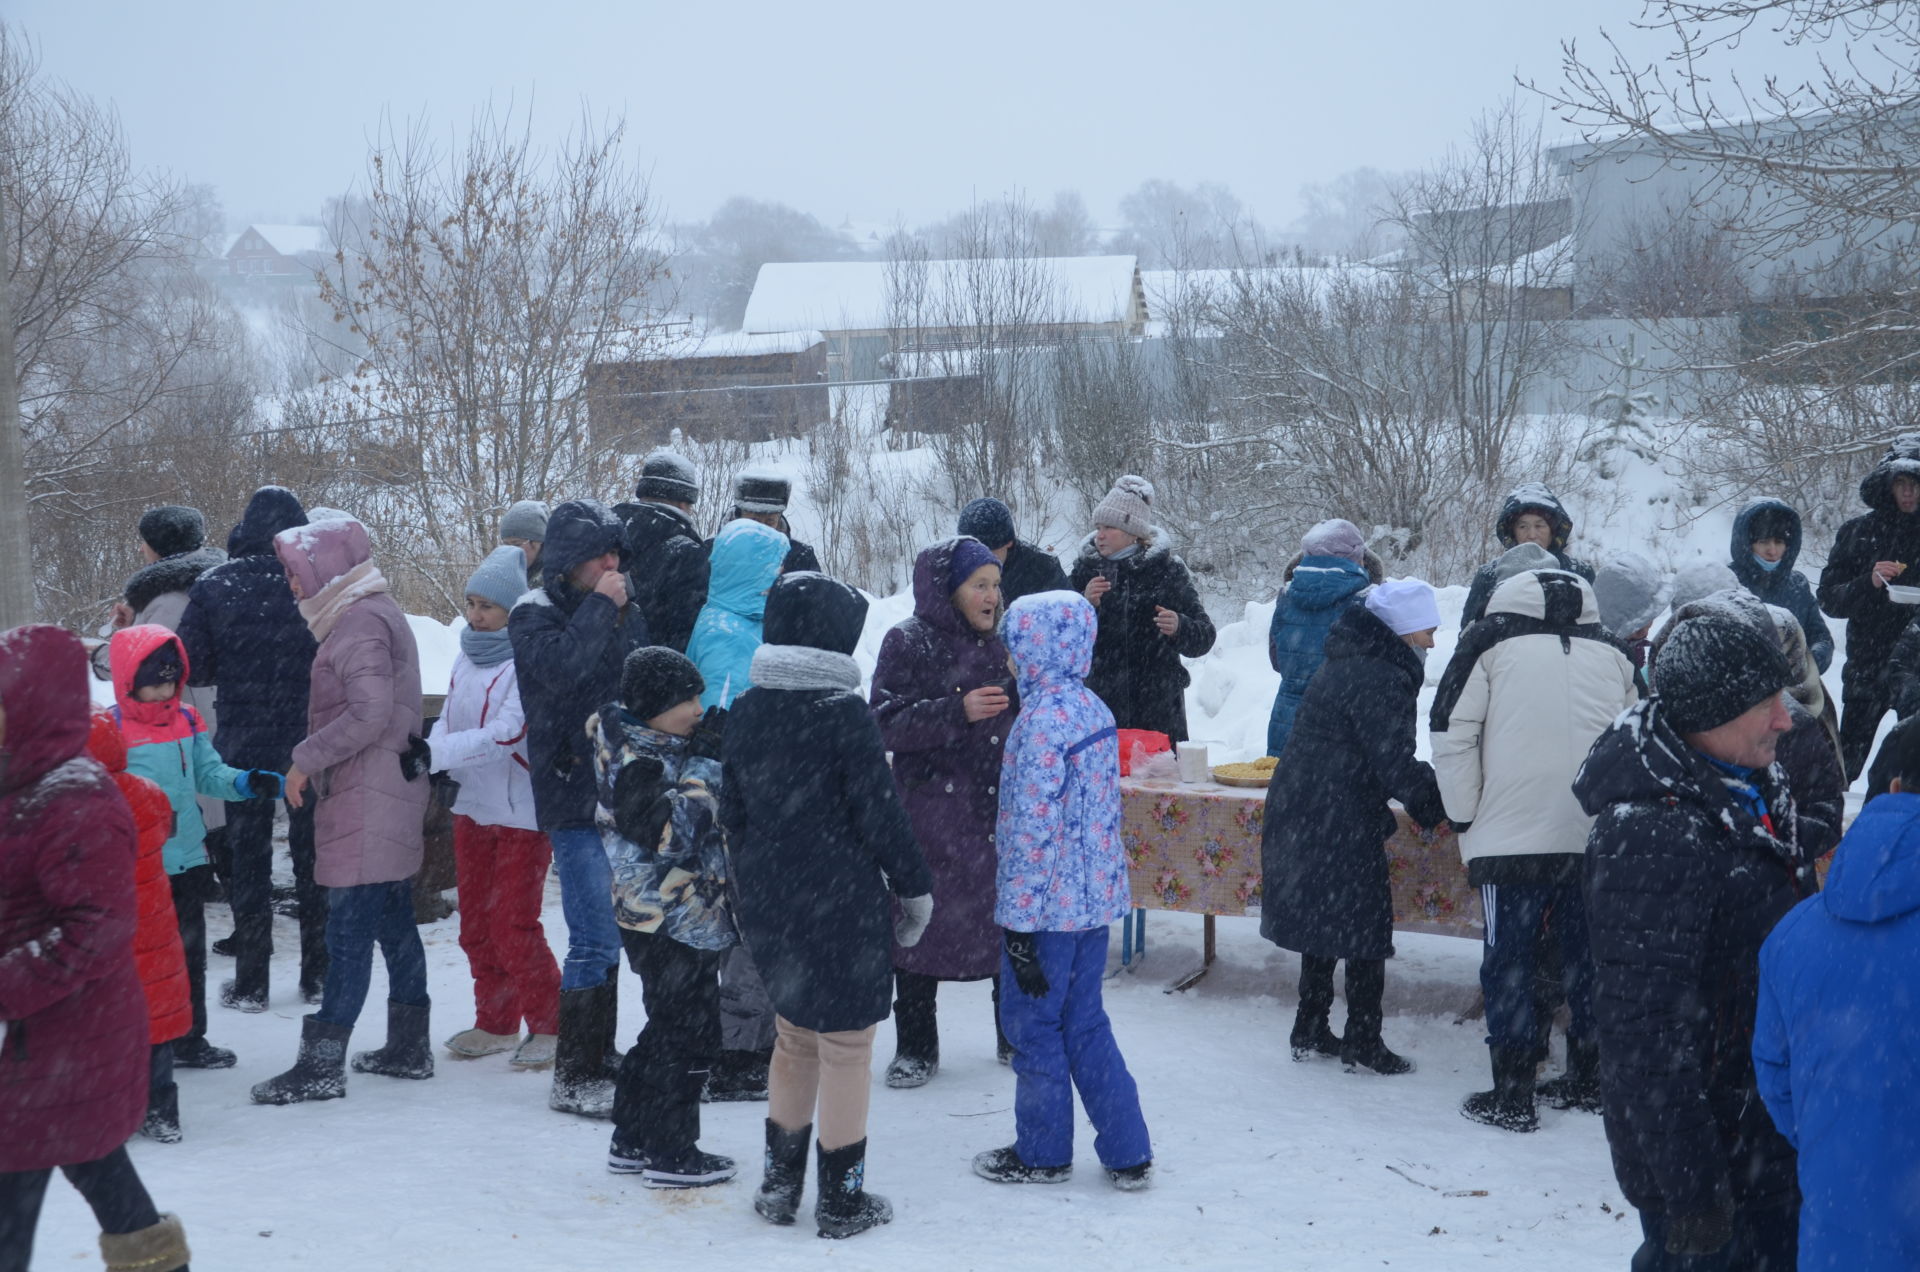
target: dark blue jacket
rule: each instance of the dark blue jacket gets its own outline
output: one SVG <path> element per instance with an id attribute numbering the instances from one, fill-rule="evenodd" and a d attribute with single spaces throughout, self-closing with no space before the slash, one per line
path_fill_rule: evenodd
<path id="1" fill-rule="evenodd" d="M 1808 580 L 1794 568 L 1803 543 L 1802 521 L 1797 511 L 1778 499 L 1765 498 L 1752 501 L 1736 516 L 1731 533 L 1730 565 L 1741 585 L 1762 601 L 1790 611 L 1802 628 L 1811 654 L 1822 674 L 1829 668 L 1834 650 L 1834 641 Z M 1766 513 L 1786 523 L 1786 552 L 1776 567 L 1769 572 L 1752 554 L 1753 521 Z"/>
<path id="2" fill-rule="evenodd" d="M 193 582 L 177 633 L 188 656 L 190 684 L 217 686 L 219 697 L 215 744 L 223 760 L 237 767 L 284 771 L 291 764 L 291 751 L 307 734 L 309 682 L 317 645 L 288 586 L 285 572 L 271 545 L 275 534 L 308 523 L 299 499 L 285 488 L 270 486 L 257 489 L 227 541 L 228 561 L 205 571 Z"/>
<path id="3" fill-rule="evenodd" d="M 1323 665 L 1326 636 L 1336 620 L 1371 584 L 1366 568 L 1339 556 L 1315 556 L 1301 557 L 1279 595 L 1269 629 L 1269 663 L 1283 677 L 1271 712 L 1266 755 L 1277 756 L 1284 750 L 1301 701 L 1315 672 Z"/>
<path id="4" fill-rule="evenodd" d="M 1839 846 L 1824 891 L 1804 901 L 1779 923 L 1760 950 L 1760 1002 L 1752 1050 L 1761 1094 L 1777 1128 L 1798 1150 L 1801 1193 L 1800 1272 L 1831 1269 L 1861 1272 L 1920 1269 L 1920 793 L 1883 795 L 1867 805 Z"/>
<path id="5" fill-rule="evenodd" d="M 1895 438 L 1888 451 L 1860 483 L 1860 496 L 1870 511 L 1845 522 L 1838 530 L 1815 592 L 1826 615 L 1846 621 L 1847 658 L 1843 670 L 1843 686 L 1849 697 L 1859 696 L 1869 702 L 1880 695 L 1880 683 L 1897 640 L 1915 615 L 1915 607 L 1898 603 L 1870 579 L 1872 566 L 1881 560 L 1920 565 L 1920 513 L 1901 514 L 1892 490 L 1892 481 L 1901 475 L 1920 479 L 1920 435 L 1906 434 Z"/>
<path id="6" fill-rule="evenodd" d="M 577 590 L 566 579 L 577 565 L 620 548 L 621 524 L 614 514 L 596 500 L 561 503 L 550 515 L 541 559 L 543 585 L 525 595 L 511 610 L 508 627 L 527 727 L 527 742 L 537 821 L 542 831 L 595 828 L 596 792 L 593 742 L 586 730 L 588 718 L 618 695 L 622 665 L 629 652 L 648 643 L 645 621 L 633 603 L 618 609 L 605 595 Z"/>

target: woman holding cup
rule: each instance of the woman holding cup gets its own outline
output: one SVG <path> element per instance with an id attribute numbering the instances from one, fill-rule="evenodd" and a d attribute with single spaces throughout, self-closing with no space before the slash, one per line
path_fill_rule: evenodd
<path id="1" fill-rule="evenodd" d="M 893 777 L 935 881 L 933 919 L 918 945 L 895 948 L 897 1053 L 885 1074 L 890 1087 L 923 1086 L 938 1070 L 939 1048 L 935 997 L 939 981 L 994 980 L 997 1030 L 1000 930 L 995 921 L 997 854 L 994 841 L 1001 755 L 1016 708 L 1008 655 L 996 631 L 1001 612 L 999 561 L 981 541 L 963 536 L 935 544 L 918 554 L 914 575 L 915 614 L 886 633 L 872 680 L 871 709 L 892 759 Z M 998 1048 L 1003 1061 L 1011 1056 L 1002 1034 Z"/>

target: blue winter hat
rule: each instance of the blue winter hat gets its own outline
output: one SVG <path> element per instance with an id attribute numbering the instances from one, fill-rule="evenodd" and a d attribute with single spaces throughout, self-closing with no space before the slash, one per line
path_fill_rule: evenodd
<path id="1" fill-rule="evenodd" d="M 988 497 L 973 499 L 962 509 L 957 526 L 958 534 L 976 539 L 990 548 L 997 549 L 1013 542 L 1016 536 L 1011 510 L 1002 501 Z"/>
<path id="2" fill-rule="evenodd" d="M 465 594 L 479 596 L 505 610 L 511 610 L 518 599 L 529 590 L 524 553 L 518 546 L 502 545 L 489 554 L 466 582 Z"/>
<path id="3" fill-rule="evenodd" d="M 998 566 L 1000 562 L 983 542 L 973 537 L 961 537 L 955 540 L 949 566 L 947 581 L 947 591 L 950 595 L 958 590 L 975 571 L 986 565 Z"/>

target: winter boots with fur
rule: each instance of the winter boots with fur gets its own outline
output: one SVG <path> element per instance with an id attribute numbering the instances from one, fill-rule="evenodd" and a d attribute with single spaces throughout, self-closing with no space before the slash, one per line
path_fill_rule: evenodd
<path id="1" fill-rule="evenodd" d="M 129 1233 L 100 1235 L 100 1248 L 107 1272 L 180 1272 L 188 1267 L 190 1255 L 180 1218 L 171 1214 L 160 1214 L 157 1224 Z"/>
<path id="2" fill-rule="evenodd" d="M 449 1038 L 444 1044 L 449 1053 L 460 1059 L 475 1059 L 514 1050 L 520 1044 L 520 1037 L 517 1032 L 509 1034 L 495 1034 L 476 1026 L 462 1031 Z"/>
<path id="3" fill-rule="evenodd" d="M 559 1010 L 560 1029 L 554 1053 L 553 1084 L 549 1104 L 553 1110 L 608 1120 L 612 1115 L 617 1069 L 613 1040 L 617 1024 L 617 982 L 611 972 L 604 984 L 561 992 Z"/>
<path id="4" fill-rule="evenodd" d="M 815 1209 L 817 1235 L 822 1238 L 843 1239 L 892 1221 L 892 1209 L 886 1198 L 864 1191 L 864 1160 L 867 1140 L 831 1150 L 817 1144 L 819 1193 Z"/>
<path id="5" fill-rule="evenodd" d="M 251 1098 L 257 1104 L 279 1105 L 344 1097 L 345 1092 L 346 1045 L 352 1029 L 322 1021 L 316 1014 L 303 1017 L 301 1042 L 295 1064 L 291 1069 L 252 1087 Z"/>
<path id="6" fill-rule="evenodd" d="M 1539 1128 L 1535 1104 L 1535 1062 L 1531 1049 L 1492 1047 L 1490 1052 L 1494 1084 L 1493 1090 L 1470 1094 L 1462 1103 L 1462 1114 L 1469 1119 L 1501 1129 L 1516 1132 L 1531 1132 Z"/>
<path id="7" fill-rule="evenodd" d="M 356 1054 L 351 1061 L 354 1072 L 417 1080 L 430 1079 L 434 1073 L 434 1056 L 429 1038 L 430 1004 L 408 1004 L 388 1000 L 387 1043 L 381 1048 Z"/>

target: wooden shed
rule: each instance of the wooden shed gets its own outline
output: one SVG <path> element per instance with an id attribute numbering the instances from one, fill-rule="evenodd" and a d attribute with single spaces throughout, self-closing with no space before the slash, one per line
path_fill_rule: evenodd
<path id="1" fill-rule="evenodd" d="M 639 358 L 591 362 L 584 373 L 590 424 L 595 440 L 639 454 L 669 442 L 675 427 L 693 436 L 757 441 L 799 436 L 830 418 L 826 341 L 818 331 L 796 331 L 762 335 L 734 333 L 684 338 Z"/>

